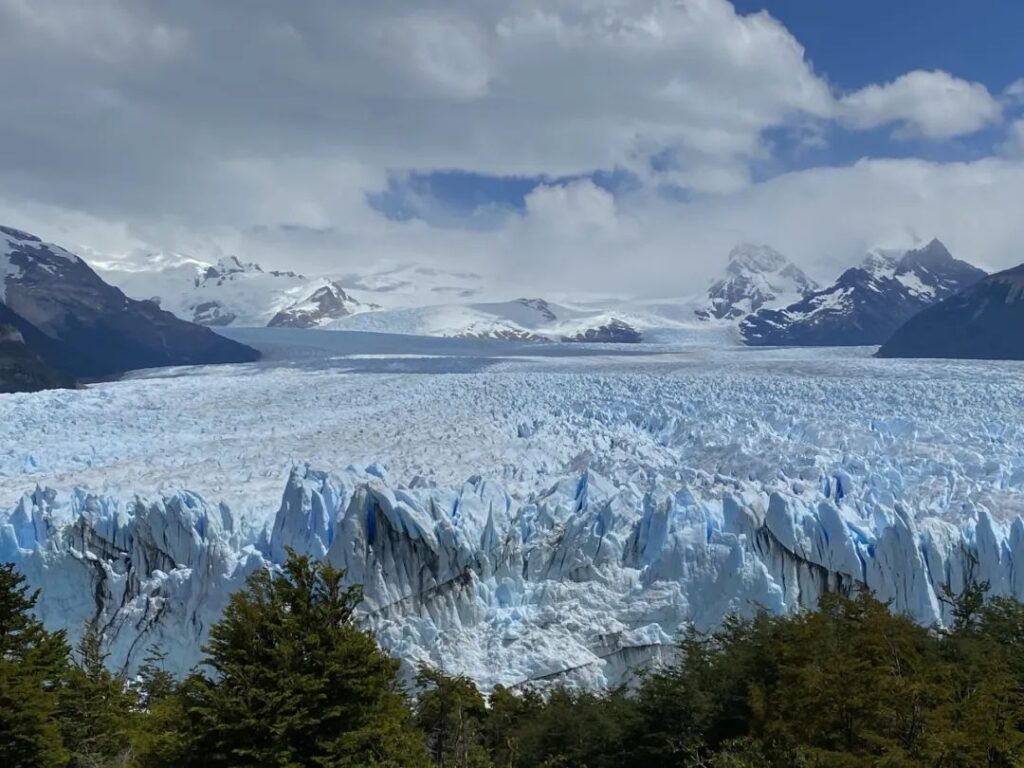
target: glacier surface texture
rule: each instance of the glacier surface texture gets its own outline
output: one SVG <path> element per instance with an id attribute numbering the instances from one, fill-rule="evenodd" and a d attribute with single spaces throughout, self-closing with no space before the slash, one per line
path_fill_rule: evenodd
<path id="1" fill-rule="evenodd" d="M 0 452 L 0 561 L 13 560 L 44 593 L 39 608 L 45 623 L 78 633 L 94 617 L 104 628 L 113 663 L 133 669 L 155 643 L 166 651 L 175 672 L 196 664 L 209 627 L 251 571 L 281 563 L 289 547 L 347 568 L 350 579 L 366 586 L 365 617 L 384 645 L 408 662 L 427 661 L 490 685 L 559 680 L 591 687 L 618 683 L 637 667 L 663 655 L 685 623 L 710 629 L 730 613 L 812 607 L 824 591 L 865 585 L 923 624 L 948 619 L 940 594 L 973 578 L 990 581 L 995 594 L 1024 594 L 1024 459 L 1024 366 L 1013 364 L 876 360 L 868 350 L 711 350 L 701 346 L 557 349 L 468 341 L 377 339 L 369 353 L 358 334 L 268 329 L 241 339 L 268 352 L 261 364 L 162 371 L 75 391 L 3 397 L 0 414 L 13 438 Z"/>

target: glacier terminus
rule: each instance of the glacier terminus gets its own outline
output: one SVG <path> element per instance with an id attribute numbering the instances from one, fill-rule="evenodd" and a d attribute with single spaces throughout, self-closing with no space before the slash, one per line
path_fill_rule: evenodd
<path id="1" fill-rule="evenodd" d="M 422 660 L 490 686 L 556 681 L 593 688 L 617 684 L 669 651 L 681 627 L 713 628 L 731 613 L 784 612 L 814 606 L 825 591 L 867 588 L 923 625 L 949 621 L 944 596 L 973 580 L 988 580 L 994 593 L 1024 598 L 1024 426 L 1021 363 L 883 361 L 863 349 L 752 349 L 703 345 L 700 331 L 674 345 L 545 345 L 376 335 L 371 353 L 358 333 L 271 328 L 235 330 L 233 337 L 264 352 L 260 363 L 156 370 L 80 390 L 7 396 L 0 404 L 2 418 L 21 439 L 0 455 L 0 561 L 14 561 L 43 592 L 39 610 L 46 624 L 78 634 L 89 620 L 99 620 L 115 666 L 134 670 L 154 645 L 165 651 L 173 671 L 187 673 L 228 598 L 255 569 L 280 565 L 289 548 L 346 568 L 349 580 L 365 585 L 364 617 L 384 645 L 410 665 Z"/>

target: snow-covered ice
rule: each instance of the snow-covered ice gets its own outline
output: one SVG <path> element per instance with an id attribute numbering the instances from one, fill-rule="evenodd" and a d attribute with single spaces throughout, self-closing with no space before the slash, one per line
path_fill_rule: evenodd
<path id="1" fill-rule="evenodd" d="M 814 604 L 821 592 L 863 582 L 923 623 L 943 620 L 942 586 L 958 589 L 969 575 L 990 580 L 996 592 L 1024 597 L 1024 574 L 1013 566 L 1024 554 L 1024 366 L 1012 363 L 878 360 L 866 349 L 769 350 L 687 344 L 610 346 L 524 344 L 285 329 L 236 329 L 230 335 L 267 351 L 267 360 L 251 365 L 153 371 L 79 391 L 0 396 L 4 437 L 0 457 L 0 560 L 14 559 L 45 592 L 40 608 L 47 623 L 76 631 L 96 614 L 107 628 L 114 662 L 133 665 L 157 642 L 167 647 L 177 669 L 187 669 L 228 596 L 253 569 L 282 560 L 286 545 L 341 564 L 366 587 L 368 619 L 386 645 L 408 660 L 425 659 L 474 676 L 484 685 L 562 678 L 589 686 L 616 682 L 632 667 L 659 655 L 685 621 L 711 627 L 730 611 L 783 610 Z"/>

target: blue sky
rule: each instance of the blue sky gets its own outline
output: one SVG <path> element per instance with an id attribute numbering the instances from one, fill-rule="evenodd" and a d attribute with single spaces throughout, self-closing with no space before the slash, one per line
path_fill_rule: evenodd
<path id="1" fill-rule="evenodd" d="M 783 23 L 803 45 L 817 70 L 826 74 L 831 82 L 843 89 L 855 89 L 872 82 L 889 81 L 912 69 L 942 69 L 981 83 L 998 92 L 1021 76 L 1021 32 L 1024 28 L 1024 4 L 1016 0 L 929 0 L 923 3 L 912 0 L 735 0 L 734 5 L 742 14 L 766 10 Z"/>
<path id="2" fill-rule="evenodd" d="M 768 243 L 825 280 L 877 245 L 896 247 L 939 236 L 955 253 L 995 268 L 1019 263 L 1024 233 L 1018 203 L 1024 196 L 1024 64 L 1018 38 L 1024 24 L 1022 0 L 736 0 L 445 0 L 380 2 L 204 0 L 94 0 L 85 14 L 76 0 L 0 1 L 0 87 L 0 222 L 116 259 L 141 251 L 172 250 L 212 259 L 231 253 L 266 266 L 310 272 L 359 270 L 370 264 L 420 264 L 479 272 L 526 284 L 518 293 L 554 282 L 574 288 L 683 295 L 715 275 L 737 241 Z"/>
<path id="3" fill-rule="evenodd" d="M 912 70 L 942 70 L 985 85 L 993 93 L 999 93 L 1022 76 L 1021 32 L 1024 28 L 1024 3 L 1019 0 L 986 0 L 982 4 L 953 0 L 732 0 L 737 11 L 744 14 L 766 11 L 785 25 L 806 50 L 806 58 L 838 91 L 853 91 L 870 84 L 889 82 Z M 422 218 L 440 226 L 487 227 L 498 223 L 493 210 L 523 211 L 525 196 L 540 184 L 564 183 L 572 177 L 528 176 L 498 176 L 451 169 L 431 172 L 403 171 L 390 182 L 387 190 L 370 196 L 370 203 L 395 220 Z M 932 140 L 915 137 L 893 140 L 890 126 L 854 131 L 837 125 L 823 128 L 823 146 L 808 148 L 788 129 L 765 131 L 773 153 L 752 163 L 752 180 L 763 181 L 785 172 L 853 163 L 862 158 L 915 158 L 939 162 L 973 161 L 988 156 L 1003 139 L 1003 126 L 992 126 L 954 139 Z M 627 170 L 611 168 L 585 175 L 600 187 L 616 195 L 637 188 L 637 178 Z M 685 190 L 669 187 L 662 190 L 673 199 L 689 199 Z"/>

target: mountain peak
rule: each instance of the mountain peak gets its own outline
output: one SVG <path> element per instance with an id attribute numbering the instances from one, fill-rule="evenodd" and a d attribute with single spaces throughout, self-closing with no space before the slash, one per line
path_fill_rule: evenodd
<path id="1" fill-rule="evenodd" d="M 9 240 L 37 243 L 42 243 L 41 238 L 26 232 L 10 227 L 0 225 L 0 234 L 4 235 Z"/>
<path id="2" fill-rule="evenodd" d="M 938 238 L 933 238 L 929 243 L 922 247 L 916 249 L 908 250 L 901 261 L 901 266 L 904 268 L 916 264 L 923 266 L 931 266 L 947 264 L 956 260 L 948 249 Z"/>
<path id="3" fill-rule="evenodd" d="M 734 274 L 739 272 L 768 273 L 777 272 L 788 265 L 788 260 L 779 252 L 767 245 L 758 245 L 747 243 L 742 243 L 735 246 L 729 253 L 727 270 Z"/>
<path id="4" fill-rule="evenodd" d="M 769 304 L 781 301 L 787 302 L 816 289 L 817 285 L 783 255 L 769 246 L 743 243 L 734 247 L 729 254 L 724 277 L 714 282 L 708 289 L 707 303 L 694 310 L 697 317 L 704 320 L 719 319 L 736 319 L 755 311 Z"/>
<path id="5" fill-rule="evenodd" d="M 305 298 L 278 312 L 268 323 L 268 327 L 290 327 L 309 328 L 321 325 L 328 321 L 348 316 L 361 307 L 360 303 L 349 295 L 337 281 L 327 281 Z"/>

